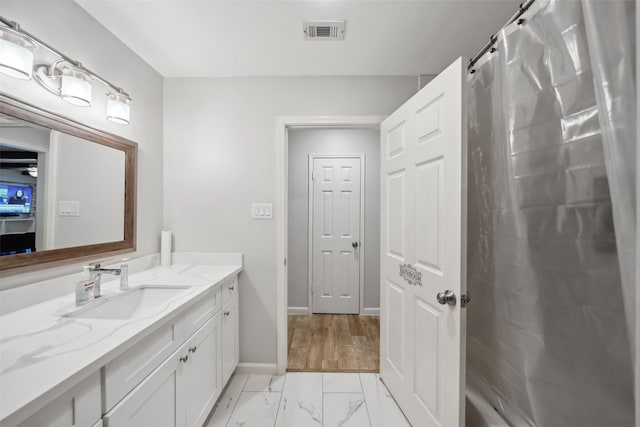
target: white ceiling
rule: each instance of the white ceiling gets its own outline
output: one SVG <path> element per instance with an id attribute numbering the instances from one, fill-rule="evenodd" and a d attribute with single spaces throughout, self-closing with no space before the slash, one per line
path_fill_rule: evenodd
<path id="1" fill-rule="evenodd" d="M 90 14 L 165 77 L 392 75 L 437 74 L 457 57 L 474 55 L 517 9 L 518 0 L 457 0 L 385 1 L 297 0 L 293 1 L 145 0 L 75 0 Z M 342 19 L 347 20 L 345 41 L 304 41 L 302 30 L 303 20 Z"/>

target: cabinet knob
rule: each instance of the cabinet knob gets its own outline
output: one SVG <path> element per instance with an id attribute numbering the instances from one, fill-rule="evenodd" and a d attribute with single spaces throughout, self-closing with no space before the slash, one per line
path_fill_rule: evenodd
<path id="1" fill-rule="evenodd" d="M 230 286 L 229 289 L 230 292 L 233 292 L 235 287 L 236 286 Z"/>
<path id="2" fill-rule="evenodd" d="M 230 312 L 231 311 L 225 311 L 224 314 L 224 316 L 229 316 Z"/>
<path id="3" fill-rule="evenodd" d="M 181 357 L 180 358 L 179 360 L 184 363 L 186 363 L 188 361 L 189 357 L 190 356 L 186 355 Z"/>
<path id="4" fill-rule="evenodd" d="M 192 346 L 194 347 L 191 347 L 187 350 L 191 353 L 195 353 L 197 349 L 197 346 Z"/>

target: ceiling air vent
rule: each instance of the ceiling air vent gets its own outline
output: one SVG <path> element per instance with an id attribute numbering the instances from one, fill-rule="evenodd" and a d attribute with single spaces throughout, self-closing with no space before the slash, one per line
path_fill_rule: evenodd
<path id="1" fill-rule="evenodd" d="M 303 23 L 304 36 L 305 40 L 344 40 L 345 34 L 345 21 L 308 21 Z"/>

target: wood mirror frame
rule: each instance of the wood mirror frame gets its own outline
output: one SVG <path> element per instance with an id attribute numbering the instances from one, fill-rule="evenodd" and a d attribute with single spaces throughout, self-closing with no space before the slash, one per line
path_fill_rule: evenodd
<path id="1" fill-rule="evenodd" d="M 41 109 L 6 95 L 0 93 L 0 113 L 54 130 L 81 138 L 92 142 L 123 151 L 125 155 L 124 224 L 124 239 L 120 241 L 93 244 L 28 253 L 0 256 L 0 272 L 2 276 L 8 273 L 31 271 L 79 262 L 100 257 L 108 257 L 123 253 L 136 251 L 136 205 L 137 143 L 126 139 L 85 125 L 53 113 Z"/>

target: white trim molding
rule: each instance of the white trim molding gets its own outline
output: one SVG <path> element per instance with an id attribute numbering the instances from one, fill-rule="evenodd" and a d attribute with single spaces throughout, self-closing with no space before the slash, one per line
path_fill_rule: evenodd
<path id="1" fill-rule="evenodd" d="M 288 307 L 288 314 L 304 315 L 309 314 L 309 310 L 308 307 Z"/>
<path id="2" fill-rule="evenodd" d="M 272 363 L 239 363 L 235 370 L 235 374 L 243 374 L 266 375 L 272 375 L 276 374 L 276 364 Z"/>
<path id="3" fill-rule="evenodd" d="M 365 308 L 361 311 L 360 315 L 365 316 L 379 316 L 380 314 L 380 308 L 378 307 Z"/>
<path id="4" fill-rule="evenodd" d="M 288 164 L 288 130 L 294 128 L 370 128 L 379 129 L 380 123 L 384 120 L 385 116 L 282 116 L 276 118 L 276 137 L 275 141 L 276 165 L 276 205 L 274 211 L 276 215 L 277 245 L 276 267 L 277 271 L 276 317 L 277 337 L 277 352 L 276 356 L 278 373 L 285 373 L 287 365 L 287 317 L 288 311 L 287 268 L 286 264 L 287 252 L 287 230 L 288 222 L 287 211 L 288 201 L 287 196 Z"/>

